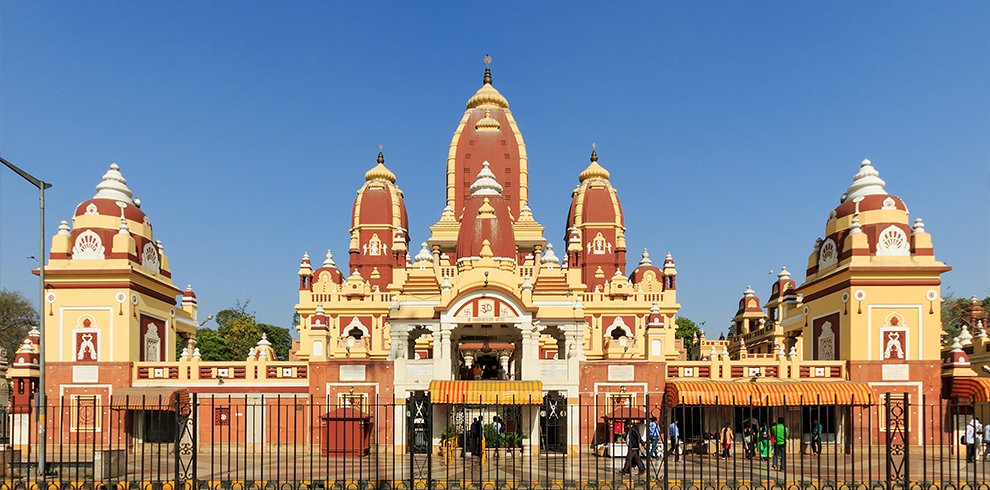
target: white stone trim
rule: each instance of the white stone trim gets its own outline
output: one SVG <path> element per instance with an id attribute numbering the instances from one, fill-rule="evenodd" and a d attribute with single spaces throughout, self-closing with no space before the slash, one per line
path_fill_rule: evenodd
<path id="1" fill-rule="evenodd" d="M 440 315 L 440 322 L 444 323 L 457 324 L 464 323 L 463 320 L 453 315 L 462 308 L 467 303 L 475 299 L 491 297 L 501 300 L 507 303 L 521 315 L 513 319 L 507 319 L 509 323 L 528 323 L 532 321 L 532 315 L 524 310 L 524 306 L 516 299 L 500 291 L 494 290 L 481 290 L 462 296 L 448 306 Z"/>
<path id="2" fill-rule="evenodd" d="M 58 361 L 66 361 L 64 352 L 65 342 L 64 335 L 66 331 L 64 324 L 64 311 L 109 311 L 109 334 L 108 341 L 110 348 L 110 358 L 102 358 L 103 346 L 103 339 L 104 335 L 100 334 L 98 350 L 102 361 L 114 361 L 113 353 L 114 317 L 113 307 L 59 307 L 58 332 L 58 338 L 59 344 L 58 357 Z M 75 351 L 74 342 L 74 337 L 72 350 Z M 73 333 L 73 328 L 68 330 Z"/>
<path id="3" fill-rule="evenodd" d="M 868 336 L 867 342 L 868 354 L 867 360 L 874 360 L 873 355 L 873 329 L 872 314 L 874 308 L 882 308 L 889 309 L 894 308 L 917 309 L 918 315 L 918 335 L 919 339 L 924 339 L 922 304 L 876 304 L 874 305 L 868 305 L 867 312 L 867 316 L 868 326 L 867 330 Z M 924 360 L 923 350 L 924 340 L 917 342 L 918 346 L 918 356 L 916 360 Z"/>

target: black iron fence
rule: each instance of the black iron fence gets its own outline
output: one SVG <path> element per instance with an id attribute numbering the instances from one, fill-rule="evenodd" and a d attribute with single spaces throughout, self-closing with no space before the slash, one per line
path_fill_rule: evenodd
<path id="1" fill-rule="evenodd" d="M 755 489 L 990 489 L 990 419 L 990 406 L 892 396 L 866 407 L 816 403 L 769 407 L 753 403 L 692 405 L 688 399 L 673 403 L 663 395 L 613 393 L 582 396 L 576 401 L 554 392 L 526 403 L 490 403 L 432 404 L 424 392 L 397 404 L 358 396 L 329 401 L 283 395 L 193 396 L 187 400 L 136 400 L 103 404 L 98 398 L 77 396 L 48 407 L 46 472 L 39 474 L 36 412 L 14 408 L 5 414 L 2 457 L 3 487 L 30 489 L 45 481 L 44 488 L 227 489 L 531 489 L 572 488 Z"/>

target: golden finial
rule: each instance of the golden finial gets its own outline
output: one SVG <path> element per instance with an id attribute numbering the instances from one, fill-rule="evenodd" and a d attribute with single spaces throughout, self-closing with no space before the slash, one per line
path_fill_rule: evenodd
<path id="1" fill-rule="evenodd" d="M 485 72 L 483 80 L 483 84 L 492 84 L 492 78 L 490 68 L 490 64 L 493 58 L 487 53 L 484 58 L 485 66 Z"/>
<path id="2" fill-rule="evenodd" d="M 379 146 L 379 153 L 377 159 L 377 163 L 380 164 L 384 164 L 383 147 L 382 143 Z"/>
<path id="3" fill-rule="evenodd" d="M 597 150 L 597 145 L 594 141 L 592 145 L 593 149 L 591 156 L 591 161 L 593 162 L 597 162 L 598 158 L 596 148 Z"/>

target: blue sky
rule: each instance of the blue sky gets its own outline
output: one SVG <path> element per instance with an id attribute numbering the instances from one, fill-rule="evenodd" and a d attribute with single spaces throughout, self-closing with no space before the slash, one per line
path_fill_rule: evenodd
<path id="1" fill-rule="evenodd" d="M 677 261 L 682 315 L 705 322 L 709 334 L 724 330 L 747 283 L 765 300 L 773 271 L 786 264 L 800 281 L 812 245 L 864 156 L 872 159 L 891 193 L 901 196 L 933 235 L 937 256 L 955 269 L 944 276 L 946 291 L 958 295 L 990 295 L 990 35 L 990 2 L 742 2 L 618 3 L 510 2 L 482 6 L 461 2 L 418 8 L 411 3 L 109 2 L 1 2 L 0 7 L 0 154 L 55 184 L 48 197 L 48 238 L 79 202 L 90 197 L 110 161 L 119 163 L 170 256 L 176 283 L 195 286 L 204 315 L 247 299 L 262 321 L 288 326 L 297 296 L 295 272 L 303 250 L 319 258 L 328 246 L 344 262 L 351 203 L 381 144 L 406 196 L 413 243 L 421 242 L 442 209 L 447 146 L 468 98 L 481 84 L 483 53 L 492 53 L 495 85 L 509 100 L 528 147 L 533 212 L 560 246 L 570 193 L 595 141 L 624 203 L 631 265 L 645 245 L 657 256 L 671 250 Z M 29 272 L 37 248 L 36 193 L 11 172 L 0 172 L 0 286 L 35 294 L 36 280 Z"/>

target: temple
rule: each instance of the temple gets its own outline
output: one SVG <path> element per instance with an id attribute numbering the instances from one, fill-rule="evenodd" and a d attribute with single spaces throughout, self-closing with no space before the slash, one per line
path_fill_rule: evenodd
<path id="1" fill-rule="evenodd" d="M 951 269 L 936 259 L 931 238 L 920 218 L 910 220 L 906 203 L 890 193 L 870 160 L 863 161 L 826 221 L 822 237 L 815 239 L 802 282 L 782 267 L 764 304 L 752 287 L 743 292 L 728 337 L 717 341 L 699 337 L 688 354 L 676 337 L 678 271 L 672 253 L 636 252 L 627 264 L 626 224 L 618 190 L 611 184 L 608 159 L 593 150 L 571 193 L 568 209 L 540 215 L 566 221 L 564 237 L 547 237 L 530 204 L 529 162 L 520 126 L 486 65 L 481 87 L 470 97 L 454 130 L 443 175 L 446 195 L 436 197 L 439 215 L 426 236 L 413 240 L 400 181 L 381 152 L 364 176 L 350 213 L 349 250 L 302 257 L 297 272 L 298 341 L 290 359 L 278 359 L 263 338 L 248 359 L 222 362 L 202 361 L 196 342 L 199 303 L 193 289 L 176 287 L 165 248 L 117 165 L 110 165 L 91 198 L 80 203 L 54 236 L 46 271 L 45 337 L 48 368 L 48 397 L 74 407 L 75 413 L 110 414 L 75 418 L 61 429 L 83 439 L 110 423 L 108 416 L 129 420 L 125 436 L 148 440 L 163 436 L 148 414 L 178 412 L 191 395 L 213 402 L 199 405 L 200 419 L 221 421 L 245 412 L 229 395 L 265 401 L 268 411 L 317 399 L 323 412 L 337 406 L 369 411 L 374 404 L 418 404 L 428 409 L 434 443 L 447 425 L 462 424 L 473 415 L 501 414 L 513 432 L 520 432 L 534 451 L 572 451 L 596 438 L 596 427 L 572 417 L 545 431 L 562 406 L 600 403 L 615 414 L 665 402 L 688 414 L 707 406 L 726 410 L 719 417 L 745 417 L 736 407 L 795 407 L 794 418 L 808 405 L 832 406 L 825 430 L 837 438 L 850 437 L 840 407 L 874 405 L 886 394 L 936 400 L 953 396 L 986 400 L 990 378 L 980 367 L 990 364 L 985 312 L 974 310 L 975 331 L 942 343 L 940 276 Z M 15 423 L 26 426 L 38 375 L 38 332 L 29 334 L 9 365 Z M 281 430 L 275 415 L 236 434 L 234 442 L 267 439 Z M 286 437 L 313 438 L 317 431 L 298 430 Z M 200 441 L 211 441 L 214 429 L 204 426 Z M 414 430 L 397 419 L 395 431 Z M 397 447 L 413 443 L 396 436 Z M 685 432 L 704 430 L 702 421 Z"/>

